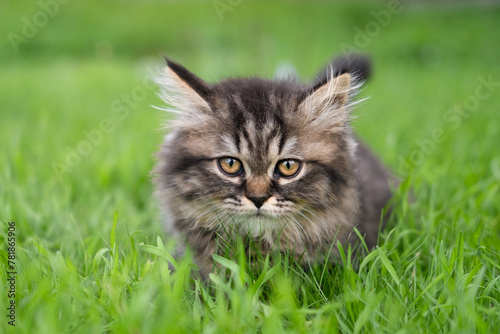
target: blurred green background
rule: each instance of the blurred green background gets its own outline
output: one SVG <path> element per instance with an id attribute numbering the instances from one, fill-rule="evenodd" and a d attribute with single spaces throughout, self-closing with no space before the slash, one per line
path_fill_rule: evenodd
<path id="1" fill-rule="evenodd" d="M 5 0 L 0 3 L 0 107 L 0 220 L 4 223 L 12 220 L 17 223 L 19 248 L 31 249 L 33 240 L 77 262 L 84 256 L 75 249 L 78 244 L 90 253 L 106 245 L 116 211 L 119 216 L 117 239 L 124 241 L 137 231 L 137 241 L 148 243 L 163 235 L 158 209 L 153 199 L 150 178 L 155 153 L 163 137 L 162 125 L 170 116 L 151 107 L 161 103 L 149 78 L 163 66 L 162 55 L 167 55 L 211 83 L 228 76 L 261 76 L 271 78 L 280 66 L 292 63 L 303 80 L 309 80 L 332 58 L 347 50 L 356 51 L 373 57 L 374 74 L 360 96 L 370 98 L 356 109 L 354 127 L 390 168 L 403 177 L 410 175 L 418 208 L 410 213 L 417 230 L 430 235 L 441 229 L 460 230 L 470 236 L 470 248 L 490 244 L 498 255 L 499 220 L 500 144 L 500 8 L 497 2 L 349 1 L 195 1 L 125 0 L 79 1 L 63 0 L 22 1 Z M 394 221 L 390 224 L 404 231 L 406 221 Z M 29 288 L 23 296 L 29 299 Z"/>

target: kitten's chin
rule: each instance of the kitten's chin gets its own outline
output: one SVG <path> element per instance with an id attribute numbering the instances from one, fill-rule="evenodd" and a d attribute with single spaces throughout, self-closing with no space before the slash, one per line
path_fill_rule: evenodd
<path id="1" fill-rule="evenodd" d="M 239 231 L 243 234 L 247 234 L 257 238 L 265 238 L 270 237 L 272 233 L 278 231 L 282 230 L 285 224 L 286 224 L 286 220 L 282 217 L 275 216 L 268 214 L 261 210 L 258 210 L 253 213 L 249 213 L 238 215 L 237 219 L 235 219 L 235 224 Z"/>

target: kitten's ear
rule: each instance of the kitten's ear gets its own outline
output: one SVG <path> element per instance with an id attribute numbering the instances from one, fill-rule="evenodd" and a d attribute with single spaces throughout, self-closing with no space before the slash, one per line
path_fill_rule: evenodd
<path id="1" fill-rule="evenodd" d="M 371 71 L 371 62 L 369 58 L 365 56 L 353 54 L 348 54 L 334 60 L 328 64 L 326 68 L 319 73 L 311 88 L 306 95 L 301 105 L 307 116 L 313 120 L 318 119 L 327 126 L 342 126 L 350 120 L 350 111 L 355 103 L 351 102 L 363 83 L 369 78 Z"/>
<path id="2" fill-rule="evenodd" d="M 183 66 L 165 58 L 167 62 L 167 66 L 161 76 L 156 80 L 162 89 L 160 96 L 169 106 L 173 106 L 167 110 L 179 113 L 191 113 L 197 110 L 210 110 L 209 102 L 211 95 L 211 91 L 210 86 L 201 79 L 190 72 Z"/>
<path id="3" fill-rule="evenodd" d="M 330 79 L 323 84 L 312 88 L 299 107 L 306 115 L 310 121 L 319 119 L 328 123 L 332 126 L 343 124 L 349 121 L 349 111 L 350 99 L 356 87 L 352 87 L 352 79 L 350 73 L 345 73 Z"/>
<path id="4" fill-rule="evenodd" d="M 313 92 L 306 98 L 310 103 L 314 103 L 316 105 L 322 105 L 327 108 L 330 107 L 336 108 L 340 108 L 344 106 L 348 101 L 351 89 L 351 76 L 349 73 L 345 73 L 333 78 L 329 79 L 326 83 L 313 87 Z"/>
<path id="5" fill-rule="evenodd" d="M 353 81 L 360 82 L 366 82 L 370 78 L 372 70 L 371 69 L 371 61 L 369 57 L 357 54 L 346 54 L 331 61 L 323 70 L 319 72 L 313 84 L 316 88 L 326 83 L 330 78 L 338 76 L 345 73 L 349 73 L 353 77 Z"/>

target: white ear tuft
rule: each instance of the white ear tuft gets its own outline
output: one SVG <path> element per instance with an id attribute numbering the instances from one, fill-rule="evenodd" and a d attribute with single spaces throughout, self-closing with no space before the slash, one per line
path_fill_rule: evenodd
<path id="1" fill-rule="evenodd" d="M 351 77 L 348 73 L 346 73 L 332 79 L 317 89 L 309 96 L 307 98 L 305 102 L 315 106 L 315 109 L 319 112 L 327 111 L 333 108 L 341 108 L 345 105 L 349 98 Z"/>
<path id="2" fill-rule="evenodd" d="M 354 103 L 350 101 L 359 89 L 361 85 L 352 85 L 353 79 L 349 73 L 345 73 L 327 81 L 327 82 L 315 90 L 301 103 L 300 108 L 310 122 L 323 123 L 322 127 L 326 126 L 331 128 L 343 127 L 351 120 L 350 112 Z"/>
<path id="3" fill-rule="evenodd" d="M 158 78 L 155 80 L 160 87 L 159 97 L 168 105 L 167 107 L 157 108 L 159 109 L 182 115 L 193 113 L 193 111 L 200 111 L 200 109 L 210 110 L 210 107 L 206 101 L 192 88 L 174 72 L 171 68 L 167 66 Z"/>

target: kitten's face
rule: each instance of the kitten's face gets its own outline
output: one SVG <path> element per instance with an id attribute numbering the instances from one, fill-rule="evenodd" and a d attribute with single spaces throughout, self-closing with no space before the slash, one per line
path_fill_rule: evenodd
<path id="1" fill-rule="evenodd" d="M 213 228 L 221 224 L 240 226 L 244 230 L 257 234 L 265 230 L 280 230 L 284 224 L 308 217 L 335 204 L 350 181 L 354 145 L 348 126 L 348 112 L 345 104 L 349 93 L 349 74 L 344 74 L 311 91 L 305 87 L 292 82 L 275 82 L 256 79 L 229 80 L 209 86 L 191 74 L 167 68 L 167 76 L 162 83 L 170 88 L 176 87 L 175 96 L 182 96 L 181 100 L 173 101 L 170 94 L 164 97 L 180 114 L 167 138 L 160 156 L 159 190 L 166 189 L 175 200 L 179 210 L 186 213 L 185 218 L 192 226 Z"/>

